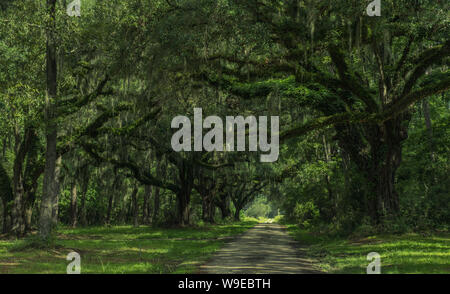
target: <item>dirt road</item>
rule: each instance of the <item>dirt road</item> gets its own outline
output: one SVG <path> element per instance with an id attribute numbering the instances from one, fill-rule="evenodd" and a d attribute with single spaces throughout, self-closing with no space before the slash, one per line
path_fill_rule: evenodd
<path id="1" fill-rule="evenodd" d="M 276 224 L 259 224 L 257 225 L 226 245 L 215 254 L 210 261 L 200 267 L 200 273 L 219 274 L 290 274 L 320 273 L 313 268 L 312 262 L 303 256 L 302 249 L 288 234 L 282 225 Z"/>

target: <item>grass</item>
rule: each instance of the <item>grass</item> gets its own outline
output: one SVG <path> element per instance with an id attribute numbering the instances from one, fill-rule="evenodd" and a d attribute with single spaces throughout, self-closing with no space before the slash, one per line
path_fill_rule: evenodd
<path id="1" fill-rule="evenodd" d="M 298 241 L 303 245 L 307 245 L 307 254 L 312 258 L 318 261 L 317 266 L 322 270 L 328 273 L 343 273 L 366 274 L 366 268 L 371 261 L 367 261 L 367 254 L 371 252 L 376 252 L 380 254 L 381 258 L 381 273 L 388 274 L 420 274 L 450 273 L 450 233 L 441 233 L 430 236 L 423 236 L 419 234 L 389 235 L 378 235 L 355 239 L 333 238 L 314 234 L 300 229 L 295 225 L 287 225 L 289 233 Z"/>
<path id="2" fill-rule="evenodd" d="M 199 227 L 177 228 L 172 229 L 144 227 L 134 228 L 130 226 L 71 228 L 59 228 L 54 246 L 50 249 L 36 248 L 28 245 L 32 243 L 32 239 L 22 240 L 0 240 L 0 273 L 46 273 L 65 274 L 67 266 L 71 261 L 66 261 L 66 257 L 69 252 L 76 251 L 81 255 L 81 273 L 195 273 L 199 265 L 206 261 L 213 253 L 223 245 L 226 239 L 241 233 L 254 226 L 255 222 L 249 220 L 237 223 L 218 225 L 207 225 Z"/>
<path id="3" fill-rule="evenodd" d="M 273 223 L 274 221 L 274 219 L 272 218 L 263 217 L 261 216 L 257 218 L 253 217 L 245 216 L 244 217 L 243 219 L 247 221 L 252 221 L 258 223 Z"/>

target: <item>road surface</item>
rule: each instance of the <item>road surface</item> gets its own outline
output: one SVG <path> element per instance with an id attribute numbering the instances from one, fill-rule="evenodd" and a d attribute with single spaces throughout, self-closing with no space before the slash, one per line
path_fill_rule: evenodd
<path id="1" fill-rule="evenodd" d="M 200 267 L 200 273 L 217 274 L 296 274 L 321 273 L 312 266 L 312 261 L 306 258 L 302 252 L 302 249 L 286 231 L 284 226 L 277 224 L 259 224 L 254 227 L 232 241 L 228 243 L 221 249 L 205 264 Z"/>

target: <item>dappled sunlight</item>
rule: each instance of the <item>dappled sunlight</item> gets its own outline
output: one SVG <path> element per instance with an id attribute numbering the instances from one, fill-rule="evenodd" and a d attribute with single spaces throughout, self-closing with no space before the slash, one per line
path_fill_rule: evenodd
<path id="1" fill-rule="evenodd" d="M 108 231 L 98 227 L 73 229 L 60 228 L 60 233 L 66 236 L 57 241 L 54 248 L 43 249 L 29 248 L 22 248 L 27 241 L 0 240 L 0 273 L 24 273 L 32 271 L 34 273 L 65 273 L 67 264 L 66 255 L 73 250 L 81 255 L 82 273 L 179 273 L 192 272 L 222 245 L 221 238 L 229 238 L 251 227 L 255 223 L 235 223 L 230 225 L 210 226 L 197 230 L 193 228 L 176 228 L 172 229 L 156 228 L 137 228 L 129 234 L 127 230 L 131 226 L 110 227 Z M 14 252 L 9 251 L 14 248 Z"/>
<path id="2" fill-rule="evenodd" d="M 318 273 L 319 271 L 315 269 L 310 259 L 302 256 L 295 246 L 295 242 L 287 234 L 282 226 L 275 224 L 259 224 L 233 242 L 227 244 L 215 254 L 213 258 L 207 263 L 201 267 L 201 272 L 221 274 L 236 273 L 242 274 L 247 273 L 257 274 L 266 273 L 280 274 L 299 273 Z"/>

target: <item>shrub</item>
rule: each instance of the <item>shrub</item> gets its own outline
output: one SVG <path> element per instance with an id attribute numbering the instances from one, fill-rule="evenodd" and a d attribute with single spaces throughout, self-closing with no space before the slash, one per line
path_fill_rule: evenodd
<path id="1" fill-rule="evenodd" d="M 286 222 L 285 217 L 284 215 L 279 215 L 275 216 L 273 221 L 276 223 L 283 224 Z"/>
<path id="2" fill-rule="evenodd" d="M 320 214 L 318 209 L 315 204 L 311 201 L 307 201 L 309 202 L 301 203 L 297 203 L 294 209 L 294 215 L 299 225 L 305 229 L 317 224 Z"/>

